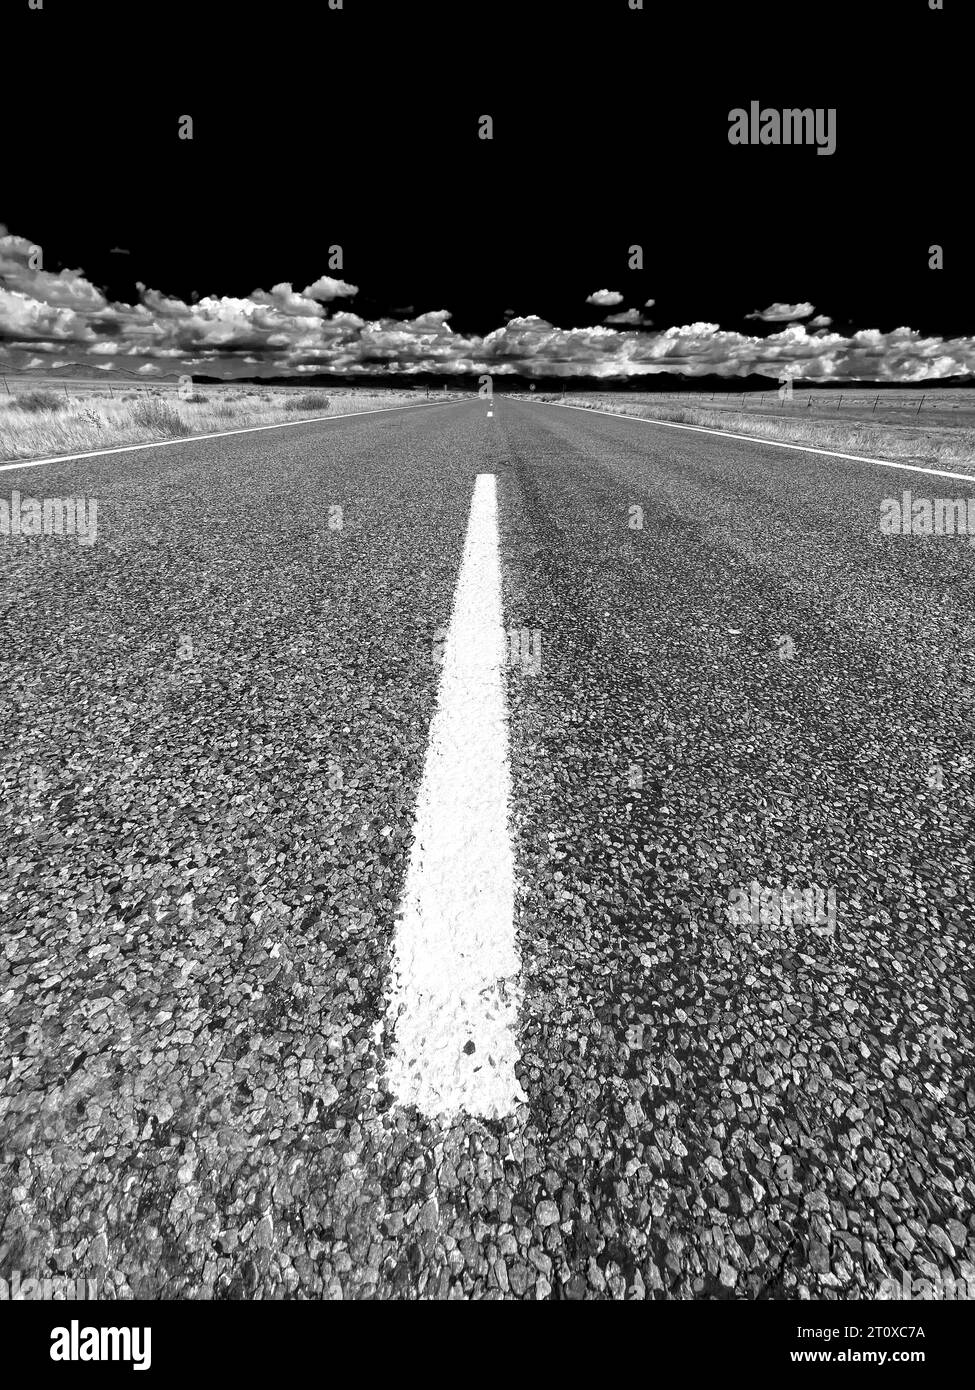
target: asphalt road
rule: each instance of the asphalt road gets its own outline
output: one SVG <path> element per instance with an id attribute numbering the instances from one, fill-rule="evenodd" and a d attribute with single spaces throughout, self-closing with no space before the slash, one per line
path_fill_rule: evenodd
<path id="1" fill-rule="evenodd" d="M 965 495 L 970 485 L 505 398 L 435 406 L 2 473 L 0 495 L 97 497 L 99 539 L 89 548 L 65 538 L 0 539 L 0 831 L 2 838 L 0 1001 L 0 1270 L 97 1278 L 102 1297 L 871 1297 L 884 1277 L 975 1279 L 972 874 L 975 550 L 963 538 L 883 536 L 878 523 L 884 497 Z M 508 669 L 517 930 L 523 978 L 518 1074 L 527 1101 L 501 1121 L 426 1119 L 397 1105 L 384 1085 L 390 952 L 438 679 L 436 639 L 449 620 L 476 476 L 497 474 L 504 620 L 540 636 L 541 660 Z M 834 906 L 826 921 L 730 921 L 729 901 L 754 881 L 760 888 L 819 887 Z"/>

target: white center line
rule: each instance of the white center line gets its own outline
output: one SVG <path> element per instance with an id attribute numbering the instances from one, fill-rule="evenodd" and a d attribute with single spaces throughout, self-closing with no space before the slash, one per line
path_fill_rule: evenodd
<path id="1" fill-rule="evenodd" d="M 513 857 L 508 824 L 510 771 L 504 675 L 507 652 L 502 617 L 495 475 L 477 476 L 451 620 L 444 647 L 441 679 L 416 809 L 415 833 L 395 936 L 387 1015 L 395 1035 L 386 1080 L 395 1100 L 428 1116 L 502 1118 L 526 1098 L 516 1077 L 520 958 L 515 935 Z"/>

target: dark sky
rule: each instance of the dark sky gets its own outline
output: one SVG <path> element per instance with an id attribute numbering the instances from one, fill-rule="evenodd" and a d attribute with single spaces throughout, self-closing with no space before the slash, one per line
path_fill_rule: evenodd
<path id="1" fill-rule="evenodd" d="M 948 336 L 975 332 L 970 257 L 970 46 L 958 0 L 939 13 L 922 0 L 823 0 L 803 7 L 753 0 L 746 5 L 647 2 L 637 13 L 623 0 L 446 4 L 351 0 L 332 13 L 324 1 L 264 6 L 50 1 L 36 14 L 24 2 L 12 15 L 5 71 L 6 145 L 0 184 L 0 222 L 45 246 L 46 264 L 81 268 L 113 298 L 134 299 L 136 280 L 169 294 L 244 295 L 283 280 L 301 285 L 326 272 L 326 247 L 343 245 L 345 278 L 360 286 L 359 315 L 450 309 L 456 331 L 486 333 L 510 310 L 567 325 L 599 322 L 605 315 L 584 299 L 603 285 L 623 291 L 628 306 L 654 297 L 656 325 L 703 320 L 755 332 L 743 316 L 774 301 L 811 301 L 840 328 L 900 326 Z M 764 106 L 836 107 L 837 153 L 824 158 L 809 148 L 735 148 L 728 143 L 728 111 L 757 98 Z M 644 245 L 643 274 L 627 270 L 627 247 Z M 944 244 L 946 269 L 930 272 L 927 247 Z M 494 117 L 494 142 L 476 139 L 478 116 Z M 194 141 L 176 139 L 178 116 L 194 116 Z"/>

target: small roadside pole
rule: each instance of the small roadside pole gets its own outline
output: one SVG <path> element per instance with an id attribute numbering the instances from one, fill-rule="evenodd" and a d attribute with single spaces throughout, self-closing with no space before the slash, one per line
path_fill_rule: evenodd
<path id="1" fill-rule="evenodd" d="M 5 375 L 2 379 L 6 391 L 8 395 L 11 394 Z"/>
<path id="2" fill-rule="evenodd" d="M 875 413 L 880 398 L 879 394 L 875 399 L 874 405 L 873 405 L 871 413 Z"/>
<path id="3" fill-rule="evenodd" d="M 67 385 L 66 383 L 63 383 L 64 387 L 64 391 L 66 398 L 69 396 Z"/>
<path id="4" fill-rule="evenodd" d="M 915 418 L 919 415 L 925 399 L 925 394 L 922 394 L 921 400 L 915 413 Z"/>

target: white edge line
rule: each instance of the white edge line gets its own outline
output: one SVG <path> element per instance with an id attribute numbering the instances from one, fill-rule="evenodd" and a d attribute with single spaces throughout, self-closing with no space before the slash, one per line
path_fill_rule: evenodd
<path id="1" fill-rule="evenodd" d="M 862 456 L 858 456 L 820 448 L 748 435 L 743 435 L 711 428 L 658 420 L 648 417 L 629 415 L 554 402 L 544 401 L 540 404 L 578 410 L 586 414 L 604 415 L 610 418 L 710 434 L 751 443 L 784 448 L 895 469 L 922 473 L 975 484 L 975 474 L 963 474 Z"/>
<path id="2" fill-rule="evenodd" d="M 359 417 L 375 413 L 464 403 L 463 401 L 445 401 L 441 400 L 402 406 L 383 407 L 372 410 L 316 417 L 200 435 L 182 436 L 177 438 L 131 445 L 84 453 L 60 455 L 38 460 L 24 460 L 0 465 L 0 471 L 9 471 L 98 457 L 125 452 L 173 446 L 177 444 L 188 444 L 205 440 L 312 423 Z"/>

